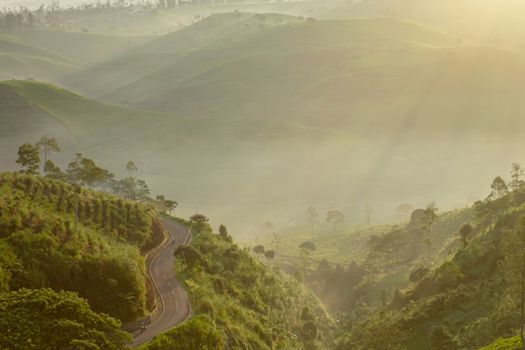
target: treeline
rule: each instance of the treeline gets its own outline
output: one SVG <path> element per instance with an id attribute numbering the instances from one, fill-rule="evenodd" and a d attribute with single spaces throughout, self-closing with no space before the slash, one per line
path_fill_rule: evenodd
<path id="1" fill-rule="evenodd" d="M 37 28 L 60 27 L 65 24 L 69 20 L 79 19 L 85 16 L 102 15 L 141 16 L 153 14 L 162 9 L 175 9 L 180 7 L 193 6 L 229 4 L 245 4 L 244 0 L 233 1 L 231 0 L 145 0 L 133 1 L 119 0 L 95 1 L 75 6 L 62 7 L 58 0 L 53 0 L 44 5 L 43 3 L 37 10 L 31 10 L 26 7 L 12 8 L 4 8 L 0 13 L 0 29 L 11 31 Z M 194 19 L 200 19 L 201 15 L 197 15 Z M 84 28 L 85 32 L 89 31 Z"/>
<path id="2" fill-rule="evenodd" d="M 126 165 L 126 170 L 130 176 L 120 179 L 116 179 L 113 173 L 97 165 L 95 161 L 86 157 L 80 153 L 76 153 L 75 158 L 69 163 L 64 171 L 57 166 L 49 157 L 54 153 L 60 152 L 61 150 L 55 138 L 44 136 L 34 144 L 26 143 L 20 146 L 18 150 L 18 158 L 16 162 L 22 168 L 22 172 L 29 175 L 38 175 L 42 172 L 45 177 L 56 180 L 67 182 L 76 186 L 86 187 L 92 189 L 96 189 L 112 193 L 120 197 L 130 200 L 154 203 L 162 212 L 172 212 L 176 207 L 178 202 L 168 199 L 163 195 L 157 195 L 154 200 L 150 195 L 150 190 L 145 181 L 137 178 L 134 175 L 138 170 L 137 166 L 130 160 Z"/>

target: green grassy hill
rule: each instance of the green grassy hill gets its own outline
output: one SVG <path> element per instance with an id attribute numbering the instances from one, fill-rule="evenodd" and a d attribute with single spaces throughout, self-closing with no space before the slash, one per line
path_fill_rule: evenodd
<path id="1" fill-rule="evenodd" d="M 154 190 L 179 199 L 185 204 L 186 213 L 193 212 L 196 205 L 218 217 L 221 213 L 232 219 L 237 211 L 236 201 L 254 200 L 262 185 L 271 186 L 276 176 L 284 182 L 294 180 L 282 178 L 282 174 L 288 170 L 299 157 L 307 157 L 312 147 L 334 143 L 338 145 L 353 143 L 355 138 L 343 132 L 334 132 L 271 120 L 246 119 L 242 120 L 192 119 L 167 113 L 154 112 L 107 104 L 84 98 L 61 88 L 44 83 L 29 81 L 6 81 L 0 83 L 0 97 L 9 103 L 0 104 L 0 117 L 6 128 L 2 128 L 3 136 L 0 142 L 5 150 L 2 154 L 2 166 L 7 169 L 15 169 L 17 147 L 25 142 L 33 143 L 46 133 L 57 138 L 64 151 L 55 157 L 58 165 L 64 165 L 74 152 L 81 152 L 100 161 L 102 165 L 118 173 L 124 173 L 124 165 L 127 159 L 133 159 L 139 166 L 141 176 L 151 184 Z M 249 214 L 242 219 L 234 221 L 244 224 L 253 222 Z M 255 208 L 249 208 L 250 214 L 259 211 Z M 194 179 L 189 185 L 187 178 Z M 275 167 L 283 169 L 276 173 Z M 274 155 L 281 153 L 277 160 Z M 233 172 L 240 177 L 232 177 Z M 226 197 L 228 204 L 222 203 Z"/>
<path id="2" fill-rule="evenodd" d="M 228 235 L 214 234 L 207 223 L 192 223 L 192 240 L 190 244 L 181 246 L 175 251 L 177 275 L 181 278 L 189 295 L 194 314 L 193 319 L 157 338 L 142 348 L 146 350 L 175 349 L 282 349 L 328 349 L 333 342 L 332 335 L 334 322 L 325 312 L 316 298 L 305 288 L 293 280 L 273 271 L 270 266 L 259 261 L 246 250 L 238 247 Z"/>
<path id="3" fill-rule="evenodd" d="M 525 49 L 523 38 L 524 32 L 520 15 L 525 9 L 523 2 L 518 0 L 512 0 L 503 2 L 496 0 L 468 0 L 459 2 L 451 0 L 432 0 L 423 2 L 411 0 L 366 0 L 357 2 L 343 4 L 327 10 L 320 16 L 324 18 L 357 17 L 387 17 L 410 20 L 434 26 L 463 37 L 474 43 L 508 48 L 521 52 Z"/>
<path id="4" fill-rule="evenodd" d="M 100 35 L 62 31 L 42 30 L 27 30 L 16 32 L 8 32 L 0 31 L 0 79 L 23 79 L 28 78 L 53 82 L 76 71 L 83 69 L 92 64 L 112 58 L 133 47 L 147 42 L 150 38 L 146 36 L 130 36 Z"/>
<path id="5" fill-rule="evenodd" d="M 309 20 L 277 15 L 230 13 L 212 16 L 184 29 L 132 50 L 118 58 L 93 67 L 65 79 L 63 83 L 91 96 L 204 121 L 203 128 L 210 130 L 220 123 L 222 131 L 242 120 L 245 125 L 270 122 L 277 131 L 284 124 L 323 134 L 323 138 L 289 152 L 294 146 L 284 130 L 278 147 L 269 146 L 268 152 L 243 152 L 243 165 L 232 159 L 233 169 L 221 163 L 216 166 L 216 179 L 228 178 L 231 172 L 261 178 L 264 185 L 238 186 L 239 194 L 257 187 L 274 188 L 271 199 L 267 192 L 232 198 L 235 202 L 265 197 L 247 208 L 259 207 L 258 213 L 268 213 L 246 222 L 283 219 L 283 211 L 273 209 L 275 203 L 290 211 L 310 205 L 337 205 L 349 212 L 360 203 L 370 202 L 383 222 L 391 219 L 394 209 L 401 200 L 419 206 L 434 199 L 443 209 L 467 205 L 470 197 L 478 197 L 491 175 L 511 162 L 521 159 L 518 149 L 525 146 L 519 132 L 525 129 L 525 122 L 518 116 L 523 107 L 521 72 L 525 71 L 525 62 L 522 56 L 498 48 L 466 45 L 460 37 L 410 22 L 392 19 Z M 231 130 L 230 148 L 240 150 L 251 137 Z M 214 216 L 213 201 L 194 201 Z M 294 174 L 302 181 L 288 181 L 291 177 L 283 174 Z M 447 193 L 439 190 L 444 187 L 455 189 Z M 231 190 L 216 196 L 230 196 Z M 502 154 L 499 144 L 507 150 Z"/>
<path id="6" fill-rule="evenodd" d="M 145 314 L 151 305 L 146 305 L 146 284 L 144 267 L 141 252 L 162 238 L 163 233 L 154 210 L 144 205 L 124 200 L 105 193 L 91 191 L 56 181 L 14 173 L 2 173 L 0 179 L 0 291 L 47 288 L 74 291 L 87 300 L 95 311 L 106 313 L 123 321 L 131 321 Z M 78 221 L 74 218 L 78 212 Z"/>

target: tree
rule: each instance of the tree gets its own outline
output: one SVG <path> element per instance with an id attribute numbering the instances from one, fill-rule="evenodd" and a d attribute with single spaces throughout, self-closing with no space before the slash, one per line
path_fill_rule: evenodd
<path id="1" fill-rule="evenodd" d="M 524 174 L 524 171 L 519 163 L 514 163 L 512 164 L 511 177 L 511 182 L 509 183 L 509 187 L 513 190 L 511 191 L 516 191 L 522 188 L 525 182 L 521 179 Z"/>
<path id="2" fill-rule="evenodd" d="M 193 222 L 198 224 L 207 222 L 210 220 L 205 215 L 201 214 L 195 214 L 189 219 Z"/>
<path id="3" fill-rule="evenodd" d="M 303 276 L 306 276 L 306 272 L 308 263 L 308 259 L 311 253 L 315 251 L 316 247 L 314 243 L 309 241 L 305 241 L 299 245 L 301 257 L 303 264 Z"/>
<path id="4" fill-rule="evenodd" d="M 265 253 L 265 255 L 266 259 L 271 260 L 273 260 L 275 257 L 275 251 L 271 250 L 267 250 Z"/>
<path id="5" fill-rule="evenodd" d="M 179 203 L 173 200 L 166 199 L 164 195 L 156 195 L 156 200 L 161 204 L 163 213 L 167 213 L 171 214 L 178 204 Z M 134 179 L 132 178 L 130 177 L 130 179 Z"/>
<path id="6" fill-rule="evenodd" d="M 319 214 L 317 209 L 313 207 L 309 207 L 306 212 L 307 220 L 311 227 L 311 232 L 312 236 L 314 232 L 314 227 L 317 222 L 318 224 L 319 218 Z"/>
<path id="7" fill-rule="evenodd" d="M 225 239 L 228 238 L 228 231 L 225 225 L 221 224 L 219 227 L 219 235 L 223 238 Z"/>
<path id="8" fill-rule="evenodd" d="M 468 243 L 468 239 L 471 235 L 474 229 L 474 228 L 470 222 L 466 222 L 468 223 L 464 223 L 460 228 L 459 233 L 461 237 L 462 241 L 464 247 L 466 247 Z"/>
<path id="9" fill-rule="evenodd" d="M 384 311 L 371 316 L 353 326 L 351 332 L 345 336 L 335 349 L 340 350 L 353 349 L 360 350 L 402 350 L 406 349 L 406 341 L 410 338 L 412 331 L 402 321 L 398 313 L 391 311 Z"/>
<path id="10" fill-rule="evenodd" d="M 106 170 L 97 166 L 93 160 L 85 157 L 80 153 L 76 153 L 75 158 L 72 162 L 69 163 L 66 172 L 68 180 L 72 183 L 77 185 L 93 187 L 108 184 L 113 177 L 113 174 Z"/>
<path id="11" fill-rule="evenodd" d="M 25 168 L 25 173 L 32 175 L 37 175 L 40 165 L 40 158 L 38 148 L 28 143 L 25 143 L 19 147 L 18 154 L 18 158 L 16 161 L 24 170 Z"/>
<path id="12" fill-rule="evenodd" d="M 517 227 L 513 230 L 505 233 L 502 238 L 503 258 L 501 269 L 504 275 L 508 294 L 518 296 L 513 300 L 519 300 L 518 306 L 519 312 L 519 325 L 516 324 L 520 330 L 522 349 L 525 350 L 525 215 L 519 219 Z"/>
<path id="13" fill-rule="evenodd" d="M 48 157 L 49 154 L 53 152 L 57 153 L 61 151 L 55 138 L 46 136 L 45 134 L 36 144 L 36 145 L 40 150 L 42 153 L 44 157 L 44 164 L 47 163 Z"/>
<path id="14" fill-rule="evenodd" d="M 258 245 L 254 247 L 253 250 L 256 254 L 261 255 L 265 254 L 265 250 L 264 246 L 260 245 Z"/>
<path id="15" fill-rule="evenodd" d="M 129 173 L 129 177 L 133 178 L 133 173 L 137 172 L 138 170 L 137 166 L 131 161 L 129 161 L 126 165 L 126 169 Z"/>
<path id="16" fill-rule="evenodd" d="M 329 210 L 327 213 L 326 221 L 333 224 L 333 228 L 335 232 L 336 229 L 338 224 L 340 224 L 344 222 L 345 221 L 345 217 L 343 213 L 341 211 L 337 210 Z"/>
<path id="17" fill-rule="evenodd" d="M 499 199 L 508 193 L 508 187 L 506 183 L 502 178 L 498 176 L 494 180 L 491 186 L 492 191 L 493 190 L 492 194 L 496 196 L 497 199 Z"/>
<path id="18" fill-rule="evenodd" d="M 435 202 L 432 202 L 428 204 L 423 213 L 423 222 L 422 222 L 424 227 L 427 231 L 430 236 L 432 232 L 432 228 L 435 222 L 438 218 L 437 213 L 438 209 L 436 206 Z"/>
<path id="19" fill-rule="evenodd" d="M 93 312 L 86 300 L 79 298 L 75 293 L 62 291 L 56 292 L 49 289 L 22 289 L 0 294 L 0 345 L 0 349 L 55 349 L 59 350 L 74 349 L 98 349 L 117 350 L 126 349 L 132 337 L 127 333 L 120 330 L 121 322 L 106 315 Z"/>
<path id="20" fill-rule="evenodd" d="M 46 177 L 51 178 L 57 180 L 64 181 L 66 178 L 66 174 L 57 166 L 50 160 L 47 160 L 44 166 L 44 172 Z"/>

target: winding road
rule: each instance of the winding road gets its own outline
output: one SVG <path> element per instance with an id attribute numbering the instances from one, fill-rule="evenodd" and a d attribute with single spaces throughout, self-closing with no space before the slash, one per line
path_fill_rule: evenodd
<path id="1" fill-rule="evenodd" d="M 173 254 L 176 247 L 181 244 L 188 243 L 190 236 L 190 231 L 184 226 L 172 220 L 164 219 L 161 222 L 165 230 L 170 235 L 156 251 L 147 267 L 149 273 L 156 288 L 156 298 L 157 308 L 152 317 L 152 322 L 143 330 L 135 336 L 131 346 L 136 347 L 149 341 L 159 334 L 169 329 L 174 327 L 187 319 L 191 313 L 191 307 L 187 296 L 181 285 L 176 278 L 174 268 L 175 258 Z"/>

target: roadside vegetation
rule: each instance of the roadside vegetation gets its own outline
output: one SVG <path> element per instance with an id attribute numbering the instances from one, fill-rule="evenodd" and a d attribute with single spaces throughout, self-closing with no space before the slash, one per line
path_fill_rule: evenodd
<path id="1" fill-rule="evenodd" d="M 184 283 L 192 305 L 194 316 L 193 320 L 159 337 L 143 348 L 148 350 L 173 349 L 325 349 L 332 343 L 331 333 L 334 323 L 320 306 L 317 299 L 305 288 L 292 279 L 275 272 L 252 256 L 248 250 L 237 246 L 223 226 L 218 233 L 214 233 L 203 215 L 195 215 L 191 221 L 192 239 L 191 244 L 179 246 L 175 252 L 177 258 L 176 269 L 177 274 Z M 207 339 L 215 339 L 214 345 L 209 343 Z"/>

